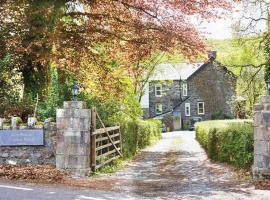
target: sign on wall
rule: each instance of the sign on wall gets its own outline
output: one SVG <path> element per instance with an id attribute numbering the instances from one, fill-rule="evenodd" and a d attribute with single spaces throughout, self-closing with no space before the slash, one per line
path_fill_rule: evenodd
<path id="1" fill-rule="evenodd" d="M 44 133 L 43 129 L 35 129 L 31 130 L 1 130 L 0 133 L 0 146 L 39 146 L 44 145 Z"/>

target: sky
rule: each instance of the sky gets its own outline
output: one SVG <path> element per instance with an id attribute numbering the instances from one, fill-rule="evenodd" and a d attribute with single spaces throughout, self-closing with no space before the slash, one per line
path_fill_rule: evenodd
<path id="1" fill-rule="evenodd" d="M 217 39 L 227 39 L 232 37 L 232 31 L 231 27 L 233 23 L 233 20 L 228 18 L 228 19 L 217 20 L 214 22 L 210 23 L 206 23 L 201 26 L 203 26 L 205 27 L 204 31 L 208 32 L 208 34 L 204 36 L 208 37 L 206 38 Z"/>
<path id="2" fill-rule="evenodd" d="M 232 38 L 232 34 L 233 32 L 232 28 L 231 28 L 233 24 L 239 20 L 241 20 L 241 24 L 245 26 L 245 24 L 249 24 L 251 20 L 248 20 L 242 17 L 244 16 L 248 18 L 250 17 L 255 18 L 260 18 L 262 14 L 262 12 L 264 13 L 266 9 L 266 8 L 263 3 L 263 6 L 261 7 L 252 6 L 248 4 L 246 8 L 243 4 L 236 3 L 238 4 L 234 4 L 234 8 L 232 12 L 230 13 L 230 17 L 223 19 L 216 20 L 215 22 L 207 23 L 206 22 L 199 26 L 199 29 L 201 29 L 205 32 L 207 32 L 210 34 L 204 35 L 208 38 L 215 39 L 225 39 Z M 256 22 L 256 26 L 250 31 L 254 31 L 257 33 L 261 33 L 265 31 L 266 30 L 266 26 L 265 21 L 258 21 L 260 22 Z"/>
<path id="3" fill-rule="evenodd" d="M 198 27 L 201 29 L 205 32 L 208 32 L 208 34 L 204 35 L 208 38 L 215 39 L 225 39 L 232 38 L 232 26 L 236 21 L 240 19 L 240 15 L 241 17 L 243 12 L 243 7 L 238 4 L 236 5 L 235 3 L 235 7 L 233 10 L 230 14 L 230 16 L 225 17 L 224 15 L 222 19 L 217 19 L 213 22 L 209 23 L 205 22 L 201 25 Z"/>

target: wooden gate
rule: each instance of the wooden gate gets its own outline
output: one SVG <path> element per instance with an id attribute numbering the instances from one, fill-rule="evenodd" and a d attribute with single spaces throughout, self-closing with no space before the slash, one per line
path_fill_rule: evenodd
<path id="1" fill-rule="evenodd" d="M 90 162 L 91 168 L 94 173 L 98 168 L 110 163 L 114 160 L 120 157 L 122 157 L 122 148 L 121 137 L 120 126 L 109 127 L 105 127 L 105 126 L 101 119 L 96 110 L 96 108 L 92 108 L 91 119 L 91 135 Z M 103 128 L 97 129 L 96 128 L 96 120 L 98 119 L 102 127 Z"/>

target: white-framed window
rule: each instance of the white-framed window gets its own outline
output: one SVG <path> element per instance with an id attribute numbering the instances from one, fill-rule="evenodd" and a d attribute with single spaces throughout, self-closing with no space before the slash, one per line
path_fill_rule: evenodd
<path id="1" fill-rule="evenodd" d="M 162 95 L 162 85 L 160 84 L 155 84 L 155 96 L 157 97 L 161 97 Z"/>
<path id="2" fill-rule="evenodd" d="M 162 104 L 161 103 L 157 103 L 155 106 L 155 110 L 156 114 L 162 114 Z"/>
<path id="3" fill-rule="evenodd" d="M 185 116 L 190 116 L 190 103 L 185 103 Z"/>
<path id="4" fill-rule="evenodd" d="M 205 113 L 204 102 L 199 102 L 197 103 L 198 113 L 200 115 L 204 115 Z"/>
<path id="5" fill-rule="evenodd" d="M 182 83 L 182 94 L 183 96 L 187 96 L 188 88 L 187 83 Z"/>

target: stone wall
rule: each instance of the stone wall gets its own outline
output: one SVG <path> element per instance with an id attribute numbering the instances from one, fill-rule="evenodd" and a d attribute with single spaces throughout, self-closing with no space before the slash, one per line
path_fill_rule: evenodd
<path id="1" fill-rule="evenodd" d="M 263 96 L 260 104 L 256 104 L 254 107 L 254 160 L 253 171 L 254 179 L 269 179 L 270 177 L 270 96 Z"/>
<path id="2" fill-rule="evenodd" d="M 55 165 L 55 161 L 56 141 L 56 131 L 57 133 L 56 124 L 54 123 L 46 123 L 44 126 L 44 146 L 20 146 L 0 147 L 0 164 L 19 164 L 17 165 L 23 164 L 21 165 L 30 164 L 37 165 L 46 164 Z"/>

